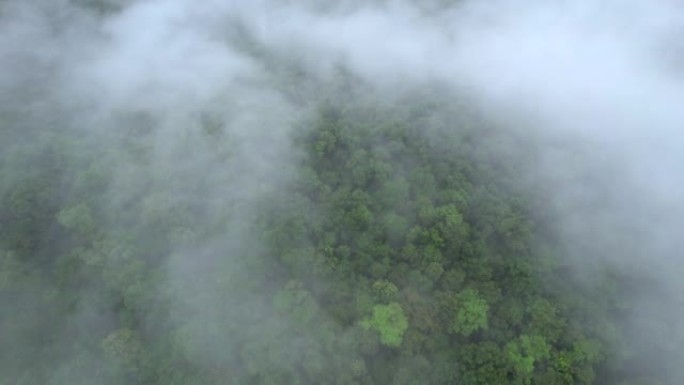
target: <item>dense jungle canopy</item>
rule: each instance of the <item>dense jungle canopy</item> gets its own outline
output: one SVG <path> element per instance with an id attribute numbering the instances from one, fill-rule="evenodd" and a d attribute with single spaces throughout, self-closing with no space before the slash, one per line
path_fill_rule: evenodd
<path id="1" fill-rule="evenodd" d="M 362 385 L 582 385 L 597 384 L 650 385 L 671 383 L 669 362 L 651 358 L 679 355 L 678 347 L 633 337 L 650 329 L 626 321 L 637 300 L 655 298 L 648 281 L 599 257 L 600 249 L 575 245 L 563 237 L 553 190 L 538 169 L 540 143 L 521 122 L 491 115 L 467 89 L 426 82 L 374 83 L 339 64 L 332 79 L 322 75 L 298 58 L 264 44 L 245 26 L 237 23 L 226 34 L 229 45 L 267 76 L 239 73 L 229 87 L 206 98 L 203 88 L 178 85 L 202 81 L 202 75 L 215 69 L 210 56 L 195 62 L 178 54 L 146 73 L 151 79 L 130 96 L 116 79 L 85 97 L 70 82 L 93 74 L 69 70 L 77 61 L 58 62 L 66 68 L 56 76 L 49 45 L 38 47 L 45 55 L 33 57 L 17 47 L 11 66 L 0 58 L 1 69 L 12 67 L 14 80 L 0 76 L 0 372 L 0 385 L 70 384 L 259 385 L 357 384 Z M 66 1 L 99 21 L 123 10 L 128 2 Z M 57 23 L 75 16 L 57 13 L 49 34 L 68 40 L 73 31 Z M 106 76 L 135 71 L 125 63 L 116 67 L 117 50 L 108 46 L 114 65 L 104 67 Z M 180 62 L 169 87 L 145 94 L 168 80 L 157 73 Z M 86 56 L 100 57 L 99 49 L 83 44 Z M 0 0 L 0 23 L 4 11 L 14 2 Z M 129 31 L 126 23 L 109 29 Z"/>

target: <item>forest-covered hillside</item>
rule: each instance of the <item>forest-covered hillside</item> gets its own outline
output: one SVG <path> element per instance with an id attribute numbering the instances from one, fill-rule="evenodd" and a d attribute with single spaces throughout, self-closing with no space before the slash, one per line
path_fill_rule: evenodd
<path id="1" fill-rule="evenodd" d="M 290 176 L 273 188 L 249 187 L 245 196 L 235 195 L 227 182 L 238 177 L 211 170 L 186 170 L 188 159 L 172 163 L 161 172 L 150 156 L 143 119 L 131 120 L 116 146 L 94 147 L 87 139 L 37 133 L 4 157 L 1 211 L 3 331 L 2 382 L 8 384 L 321 384 L 576 384 L 613 383 L 626 371 L 620 344 L 618 281 L 607 273 L 592 285 L 576 282 L 560 248 L 526 190 L 515 180 L 525 165 L 524 159 L 497 155 L 493 142 L 512 139 L 464 111 L 444 113 L 437 102 L 403 110 L 363 106 L 321 106 L 294 136 L 295 159 L 281 170 Z M 217 157 L 214 164 L 241 172 L 230 153 L 231 138 L 206 120 L 191 130 L 206 153 L 192 157 Z"/>
<path id="2" fill-rule="evenodd" d="M 579 1 L 502 3 L 470 1 L 295 1 L 81 0 L 0 0 L 0 385 L 443 385 L 679 385 L 683 377 L 680 278 L 682 269 L 680 161 L 681 95 L 662 62 L 636 54 L 642 46 L 654 51 L 667 32 L 669 8 L 626 7 L 625 14 Z"/>

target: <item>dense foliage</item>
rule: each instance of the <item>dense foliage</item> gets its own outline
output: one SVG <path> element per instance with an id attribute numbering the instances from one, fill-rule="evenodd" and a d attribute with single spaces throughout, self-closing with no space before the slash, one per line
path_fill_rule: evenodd
<path id="1" fill-rule="evenodd" d="M 496 130 L 471 117 L 416 103 L 416 108 L 403 110 L 326 106 L 294 136 L 295 159 L 282 164 L 283 182 L 252 182 L 236 162 L 230 136 L 205 121 L 191 129 L 193 153 L 173 153 L 159 162 L 151 146 L 154 130 L 143 117 L 125 118 L 122 129 L 103 140 L 52 131 L 28 131 L 2 154 L 0 202 L 0 325 L 0 384 L 581 384 L 631 382 L 621 374 L 618 344 L 616 280 L 606 275 L 593 285 L 574 281 L 557 246 L 518 180 L 521 163 L 498 153 L 492 143 L 502 139 Z M 192 162 L 219 166 L 197 171 Z M 3 119 L 3 133 L 13 124 L 9 116 Z M 234 193 L 241 182 L 250 186 Z"/>

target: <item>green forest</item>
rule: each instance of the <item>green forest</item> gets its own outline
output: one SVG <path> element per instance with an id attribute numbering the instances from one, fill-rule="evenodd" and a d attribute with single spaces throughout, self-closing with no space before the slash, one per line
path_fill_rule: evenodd
<path id="1" fill-rule="evenodd" d="M 608 264 L 597 247 L 575 244 L 562 236 L 552 190 L 536 171 L 541 145 L 517 122 L 506 123 L 506 116 L 490 116 L 467 90 L 419 82 L 378 86 L 341 65 L 331 80 L 264 43 L 239 26 L 230 31 L 231 49 L 251 59 L 267 76 L 240 75 L 236 86 L 213 98 L 210 106 L 193 104 L 194 87 L 178 104 L 171 86 L 169 100 L 102 101 L 102 108 L 71 90 L 50 93 L 65 86 L 49 64 L 15 69 L 17 80 L 10 83 L 0 74 L 0 385 L 352 385 L 671 385 L 675 370 L 664 357 L 682 356 L 677 346 L 659 344 L 660 322 L 631 324 L 629 314 L 643 301 L 659 295 L 637 271 Z M 126 2 L 72 1 L 102 19 L 121 10 Z M 52 34 L 69 37 L 70 30 L 49 25 Z M 10 3 L 0 0 L 0 21 Z M 119 90 L 102 88 L 102 100 Z M 581 146 L 565 149 L 581 158 Z M 10 67 L 0 58 L 0 71 Z"/>
<path id="2" fill-rule="evenodd" d="M 535 195 L 515 181 L 525 166 L 525 158 L 500 155 L 491 144 L 508 138 L 492 126 L 461 109 L 447 113 L 437 100 L 401 110 L 340 103 L 323 105 L 294 135 L 295 161 L 281 172 L 291 175 L 274 189 L 251 185 L 248 196 L 232 196 L 227 185 L 225 197 L 206 195 L 219 191 L 213 173 L 170 168 L 160 171 L 150 157 L 145 136 L 153 130 L 141 116 L 129 119 L 115 146 L 102 147 L 58 132 L 26 131 L 12 152 L 3 152 L 0 249 L 2 314 L 1 384 L 340 384 L 658 384 L 657 373 L 631 372 L 630 361 L 636 357 L 623 342 L 618 317 L 630 305 L 619 295 L 626 280 L 606 269 L 592 284 L 577 281 L 566 263 L 562 244 L 554 239 L 549 217 L 536 212 Z M 229 168 L 231 139 L 207 118 L 192 129 L 207 155 Z M 11 116 L 4 119 L 3 133 L 10 133 Z"/>

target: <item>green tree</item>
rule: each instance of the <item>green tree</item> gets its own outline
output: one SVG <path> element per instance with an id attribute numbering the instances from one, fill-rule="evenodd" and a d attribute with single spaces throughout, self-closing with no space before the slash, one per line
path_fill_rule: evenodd
<path id="1" fill-rule="evenodd" d="M 398 292 L 398 287 L 391 282 L 386 280 L 376 280 L 373 284 L 371 289 L 377 299 L 384 302 L 394 300 Z"/>
<path id="2" fill-rule="evenodd" d="M 522 383 L 526 384 L 530 383 L 532 374 L 535 368 L 535 364 L 539 361 L 548 358 L 550 353 L 550 347 L 543 337 L 534 335 L 533 336 L 523 335 L 505 345 L 506 356 L 514 371 Z"/>
<path id="3" fill-rule="evenodd" d="M 466 337 L 470 336 L 474 332 L 481 329 L 486 329 L 488 324 L 488 318 L 489 306 L 485 300 L 481 298 L 476 290 L 472 289 L 466 289 L 456 295 L 457 308 L 453 316 L 453 320 L 450 327 L 451 332 L 460 334 Z"/>
<path id="4" fill-rule="evenodd" d="M 372 328 L 380 334 L 380 341 L 384 344 L 391 347 L 400 347 L 405 332 L 408 327 L 408 321 L 400 304 L 393 302 L 386 305 L 375 305 L 372 310 L 372 316 L 361 321 L 362 327 L 367 330 Z"/>

